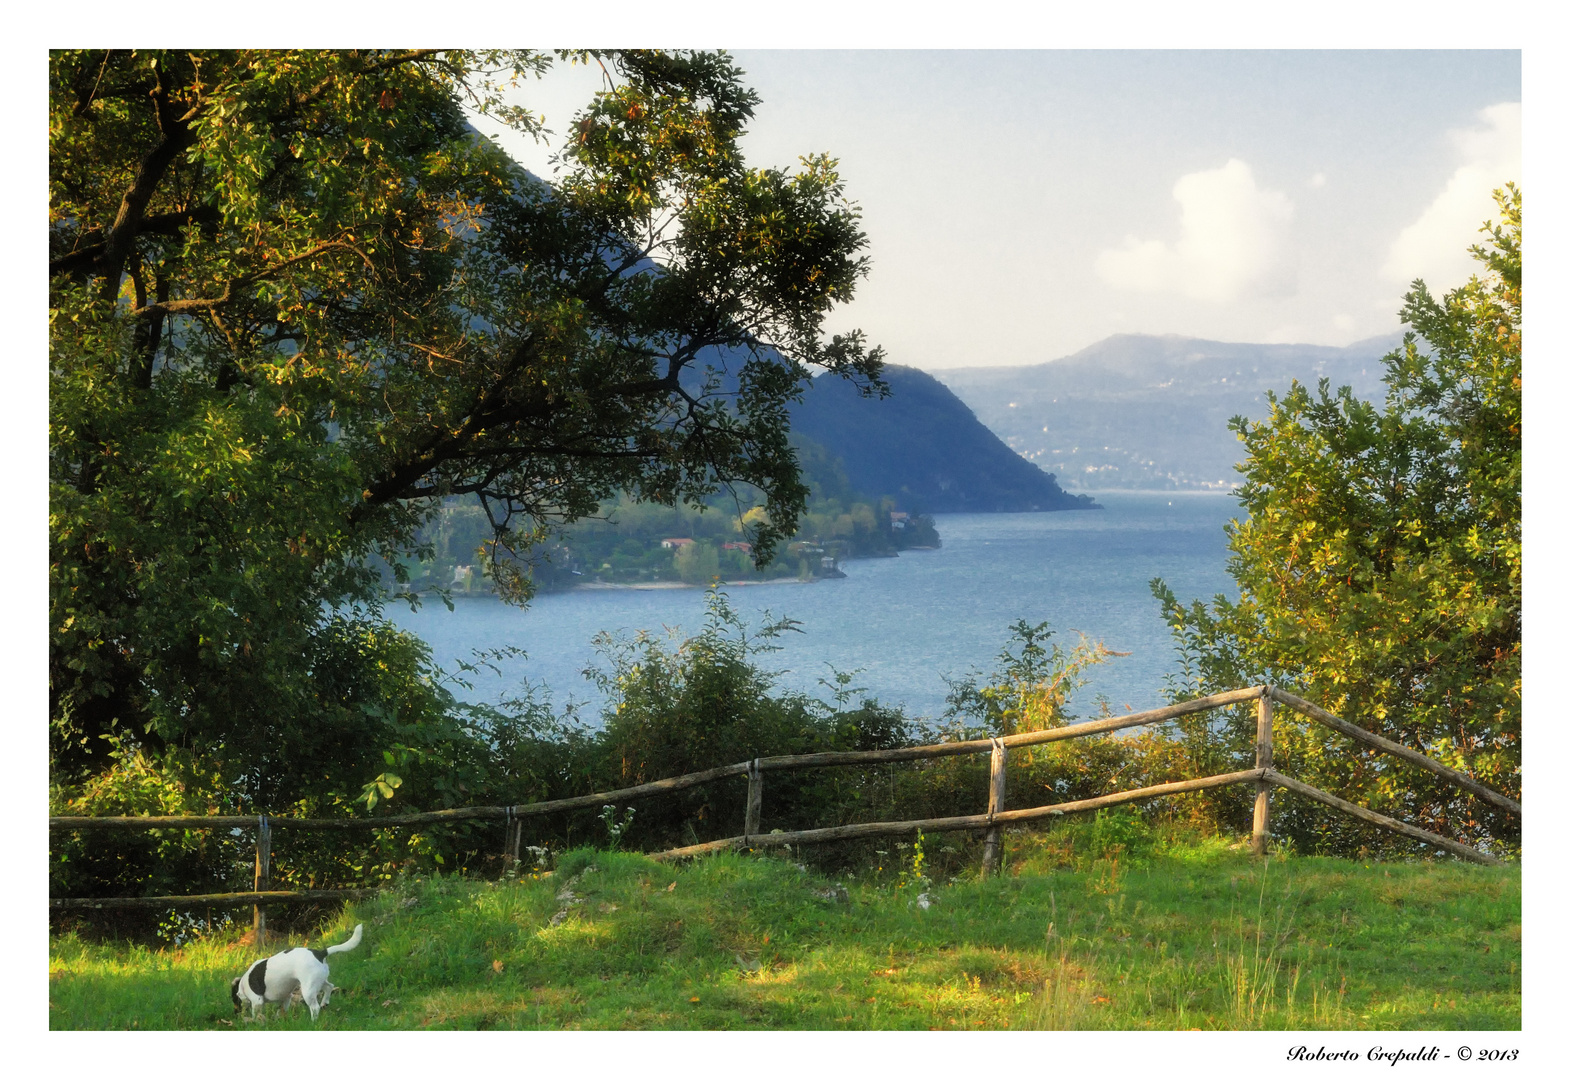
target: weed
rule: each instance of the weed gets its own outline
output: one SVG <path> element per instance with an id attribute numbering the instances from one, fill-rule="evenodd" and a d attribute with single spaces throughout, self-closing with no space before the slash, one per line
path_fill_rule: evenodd
<path id="1" fill-rule="evenodd" d="M 912 850 L 909 866 L 902 871 L 898 887 L 902 889 L 913 888 L 918 892 L 925 892 L 932 888 L 932 882 L 926 872 L 926 854 L 924 848 L 924 835 L 919 829 Z"/>
<path id="2" fill-rule="evenodd" d="M 1262 864 L 1253 930 L 1251 935 L 1240 917 L 1237 924 L 1235 939 L 1222 969 L 1226 977 L 1229 1027 L 1236 1029 L 1250 1029 L 1258 1027 L 1265 1014 L 1273 1007 L 1281 970 L 1281 949 L 1292 929 L 1292 915 L 1289 892 L 1276 906 L 1270 931 L 1266 929 L 1265 911 L 1270 858 Z"/>
<path id="3" fill-rule="evenodd" d="M 606 827 L 609 839 L 608 844 L 609 850 L 616 851 L 620 848 L 621 840 L 624 834 L 630 826 L 635 813 L 635 808 L 627 806 L 624 817 L 618 823 L 615 805 L 605 804 L 600 814 L 600 818 Z"/>

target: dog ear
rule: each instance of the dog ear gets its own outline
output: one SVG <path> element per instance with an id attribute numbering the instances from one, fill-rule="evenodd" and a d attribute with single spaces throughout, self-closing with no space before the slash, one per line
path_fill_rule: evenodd
<path id="1" fill-rule="evenodd" d="M 242 1002 L 239 990 L 241 982 L 241 977 L 236 977 L 232 980 L 231 989 L 231 996 L 235 1011 L 238 1012 L 242 1009 Z"/>

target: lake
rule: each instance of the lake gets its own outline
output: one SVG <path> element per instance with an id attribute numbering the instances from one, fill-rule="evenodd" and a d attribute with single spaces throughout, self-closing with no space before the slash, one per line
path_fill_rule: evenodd
<path id="1" fill-rule="evenodd" d="M 1094 492 L 1103 510 L 1044 513 L 937 515 L 942 548 L 844 563 L 845 579 L 800 583 L 792 581 L 726 588 L 733 606 L 756 629 L 767 612 L 799 621 L 802 632 L 783 635 L 781 650 L 764 658 L 785 686 L 826 695 L 818 680 L 830 678 L 830 667 L 857 672 L 854 684 L 884 702 L 903 705 L 909 715 L 937 716 L 944 708 L 948 676 L 990 670 L 1015 621 L 1049 622 L 1065 649 L 1078 642 L 1077 630 L 1127 655 L 1091 669 L 1089 683 L 1075 698 L 1082 716 L 1092 711 L 1096 694 L 1106 695 L 1116 711 L 1161 705 L 1165 675 L 1175 666 L 1172 641 L 1147 582 L 1162 576 L 1183 601 L 1237 593 L 1226 571 L 1225 524 L 1240 512 L 1233 496 L 1195 493 Z M 705 601 L 700 589 L 581 589 L 538 597 L 522 611 L 490 597 L 454 597 L 454 611 L 431 599 L 418 611 L 389 606 L 389 617 L 430 643 L 435 660 L 447 668 L 477 648 L 520 647 L 528 657 L 504 663 L 502 676 L 476 676 L 468 700 L 495 700 L 527 679 L 549 689 L 556 703 L 571 698 L 597 708 L 600 696 L 581 673 L 598 659 L 590 641 L 598 631 L 678 628 L 689 634 L 701 628 Z"/>

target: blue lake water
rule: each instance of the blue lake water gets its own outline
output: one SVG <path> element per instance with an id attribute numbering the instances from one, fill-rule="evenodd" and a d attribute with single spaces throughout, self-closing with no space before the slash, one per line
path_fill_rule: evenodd
<path id="1" fill-rule="evenodd" d="M 846 579 L 728 587 L 731 604 L 755 628 L 765 612 L 798 620 L 802 632 L 783 635 L 782 649 L 764 658 L 786 687 L 828 695 L 818 682 L 834 668 L 858 671 L 854 684 L 886 703 L 904 705 L 909 715 L 939 716 L 944 707 L 947 677 L 991 669 L 1014 621 L 1049 622 L 1066 649 L 1078 640 L 1076 630 L 1128 654 L 1091 670 L 1089 683 L 1076 697 L 1082 715 L 1091 711 L 1096 695 L 1105 695 L 1116 711 L 1161 705 L 1164 676 L 1175 666 L 1172 642 L 1147 582 L 1162 576 L 1182 600 L 1237 594 L 1226 570 L 1225 523 L 1240 513 L 1236 499 L 1228 495 L 1110 492 L 1094 494 L 1105 510 L 1045 513 L 938 515 L 942 548 L 844 564 Z M 699 589 L 584 589 L 538 597 L 522 611 L 489 597 L 454 597 L 455 611 L 430 600 L 418 611 L 389 607 L 390 618 L 424 638 L 444 668 L 478 648 L 520 647 L 528 656 L 502 665 L 503 674 L 476 676 L 470 700 L 495 700 L 527 680 L 548 688 L 557 704 L 570 697 L 595 709 L 600 697 L 581 672 L 598 660 L 590 641 L 600 630 L 697 632 L 703 621 L 704 597 Z"/>

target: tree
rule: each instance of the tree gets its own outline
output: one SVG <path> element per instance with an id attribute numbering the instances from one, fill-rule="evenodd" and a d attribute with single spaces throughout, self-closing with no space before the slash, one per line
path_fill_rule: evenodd
<path id="1" fill-rule="evenodd" d="M 714 544 L 703 540 L 697 540 L 679 547 L 673 558 L 673 566 L 681 580 L 689 584 L 708 584 L 716 579 L 720 572 L 719 553 Z"/>
<path id="2" fill-rule="evenodd" d="M 411 708 L 408 675 L 420 652 L 380 620 L 375 555 L 395 565 L 446 496 L 478 494 L 501 547 L 523 549 L 621 489 L 644 501 L 693 504 L 735 481 L 762 489 L 769 509 L 752 538 L 761 556 L 793 531 L 806 494 L 787 437 L 787 408 L 813 370 L 831 370 L 876 393 L 882 358 L 856 333 L 826 338 L 820 324 L 867 270 L 858 218 L 828 157 L 805 158 L 796 172 L 746 168 L 736 144 L 758 100 L 724 54 L 632 52 L 551 57 L 523 51 L 60 51 L 50 54 L 50 665 L 52 750 L 57 776 L 79 776 L 106 764 L 101 739 L 128 739 L 148 752 L 217 761 L 239 797 L 261 801 L 353 790 L 365 756 Z M 543 119 L 503 101 L 503 90 L 569 60 L 601 64 L 606 88 L 577 115 L 552 185 L 525 173 L 467 124 L 465 106 L 537 135 Z M 529 592 L 510 559 L 491 564 L 517 599 Z"/>
<path id="3" fill-rule="evenodd" d="M 1231 568 L 1241 599 L 1182 607 L 1160 579 L 1152 583 L 1184 657 L 1180 697 L 1264 681 L 1274 682 L 1519 799 L 1521 747 L 1521 198 L 1515 185 L 1497 193 L 1501 223 L 1484 227 L 1490 243 L 1471 249 L 1486 271 L 1438 301 L 1417 280 L 1401 311 L 1409 330 L 1401 349 L 1388 355 L 1384 411 L 1322 381 L 1316 395 L 1295 382 L 1262 422 L 1232 421 L 1247 450 L 1239 496 L 1248 517 L 1230 526 Z M 1356 749 L 1322 729 L 1299 726 L 1279 738 L 1278 767 L 1394 815 L 1464 840 L 1511 847 L 1519 836 L 1520 822 L 1417 770 Z M 1300 842 L 1337 848 L 1369 843 L 1367 832 L 1301 807 L 1282 823 Z M 1253 734 L 1246 719 L 1221 752 L 1244 757 Z"/>

